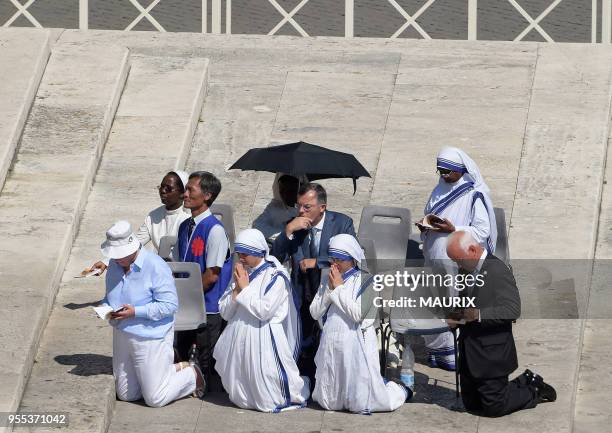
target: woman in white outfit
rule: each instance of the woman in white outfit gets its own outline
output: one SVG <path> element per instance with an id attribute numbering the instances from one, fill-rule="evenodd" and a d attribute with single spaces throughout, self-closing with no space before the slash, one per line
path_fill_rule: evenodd
<path id="1" fill-rule="evenodd" d="M 262 233 L 255 229 L 246 229 L 237 236 L 234 247 L 240 259 L 234 270 L 234 280 L 219 301 L 220 314 L 228 323 L 214 348 L 215 367 L 232 402 L 241 408 L 258 410 L 264 412 L 278 412 L 289 409 L 304 407 L 310 394 L 308 378 L 301 377 L 295 361 L 299 353 L 300 339 L 299 317 L 295 306 L 288 273 L 275 257 L 269 255 L 268 245 Z"/>
<path id="2" fill-rule="evenodd" d="M 165 236 L 177 236 L 180 224 L 191 216 L 190 211 L 183 207 L 183 196 L 189 175 L 185 171 L 175 170 L 167 173 L 158 187 L 160 200 L 162 205 L 152 210 L 147 216 L 135 235 L 142 245 L 147 245 L 150 241 L 155 253 L 159 250 L 161 238 Z M 109 263 L 108 259 L 104 259 L 95 263 L 88 271 L 92 271 L 95 269 L 100 269 L 100 275 L 105 271 Z M 178 260 L 178 255 L 172 255 L 174 260 Z"/>
<path id="3" fill-rule="evenodd" d="M 354 237 L 347 234 L 341 234 L 331 237 L 328 250 L 331 266 L 328 283 L 322 284 L 310 307 L 310 312 L 315 320 L 322 319 L 324 323 L 320 343 L 315 359 L 316 366 L 315 385 L 312 398 L 326 410 L 346 410 L 356 413 L 369 414 L 373 412 L 392 411 L 398 408 L 412 395 L 411 391 L 396 383 L 386 381 L 381 375 L 376 333 L 373 327 L 375 317 L 369 317 L 373 298 L 372 279 L 370 275 L 360 269 L 361 261 L 365 259 L 363 251 Z"/>
<path id="4" fill-rule="evenodd" d="M 496 221 L 489 188 L 485 182 L 477 165 L 463 150 L 453 147 L 443 147 L 437 155 L 436 168 L 440 175 L 438 183 L 432 192 L 424 210 L 425 215 L 434 214 L 443 220 L 433 224 L 435 230 L 422 229 L 421 236 L 423 243 L 423 252 L 426 266 L 441 270 L 450 275 L 456 275 L 458 270 L 455 264 L 446 253 L 448 235 L 455 231 L 466 231 L 490 253 L 494 253 L 497 239 Z M 423 334 L 429 354 L 428 359 L 430 366 L 450 370 L 456 370 L 453 336 L 449 331 L 437 334 Z M 413 356 L 403 358 L 401 380 L 408 385 L 414 382 L 413 369 Z M 448 295 L 457 297 L 460 293 L 454 287 L 448 287 Z M 404 353 L 410 355 L 411 348 L 406 345 Z"/>

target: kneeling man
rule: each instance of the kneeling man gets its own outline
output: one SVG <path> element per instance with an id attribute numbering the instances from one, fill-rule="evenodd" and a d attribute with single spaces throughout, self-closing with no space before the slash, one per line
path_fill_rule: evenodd
<path id="1" fill-rule="evenodd" d="M 155 254 L 142 248 L 127 221 L 118 221 L 106 232 L 106 240 L 101 246 L 103 255 L 110 259 L 106 277 L 106 295 L 102 303 L 114 309 L 110 314 L 110 323 L 113 327 L 113 371 L 117 395 L 120 400 L 133 401 L 143 398 L 148 406 L 160 407 L 195 392 L 200 398 L 203 394 L 204 380 L 198 367 L 173 363 L 174 354 L 173 343 L 174 314 L 178 307 L 176 288 L 171 270 L 165 261 Z"/>
<path id="2" fill-rule="evenodd" d="M 469 412 L 488 417 L 499 417 L 523 409 L 534 408 L 538 403 L 556 401 L 556 393 L 554 388 L 543 381 L 542 377 L 527 370 L 512 381 L 508 381 L 508 375 L 518 367 L 518 360 L 512 332 L 512 324 L 520 315 L 521 308 L 519 292 L 511 270 L 499 259 L 485 250 L 468 232 L 458 231 L 451 234 L 448 239 L 447 254 L 459 267 L 459 274 L 471 274 L 475 275 L 473 287 L 467 288 L 463 295 L 474 300 L 475 308 L 466 308 L 453 312 L 450 319 L 466 323 L 459 326 L 459 366 L 461 393 L 464 406 Z"/>

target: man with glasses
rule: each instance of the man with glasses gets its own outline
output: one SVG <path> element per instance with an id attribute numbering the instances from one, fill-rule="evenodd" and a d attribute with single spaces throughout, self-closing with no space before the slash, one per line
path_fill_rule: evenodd
<path id="1" fill-rule="evenodd" d="M 298 216 L 289 221 L 284 229 L 274 241 L 272 252 L 283 264 L 287 259 L 291 259 L 291 281 L 297 297 L 297 302 L 302 322 L 303 340 L 302 347 L 303 353 L 298 363 L 302 374 L 313 378 L 315 370 L 314 361 L 314 355 L 318 345 L 315 327 L 316 323 L 312 318 L 309 311 L 310 304 L 318 289 L 321 277 L 321 269 L 329 266 L 329 261 L 327 253 L 330 238 L 338 234 L 349 234 L 356 237 L 352 219 L 344 214 L 327 210 L 327 195 L 325 189 L 318 183 L 308 183 L 301 186 L 298 192 L 298 199 L 296 205 Z"/>

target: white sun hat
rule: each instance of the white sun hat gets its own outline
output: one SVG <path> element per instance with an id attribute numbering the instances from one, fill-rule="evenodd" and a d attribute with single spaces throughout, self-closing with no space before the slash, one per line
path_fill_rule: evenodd
<path id="1" fill-rule="evenodd" d="M 129 256 L 138 250 L 141 244 L 132 231 L 130 223 L 124 220 L 120 220 L 107 230 L 106 235 L 106 241 L 101 244 L 101 251 L 104 256 L 110 259 L 120 259 Z"/>

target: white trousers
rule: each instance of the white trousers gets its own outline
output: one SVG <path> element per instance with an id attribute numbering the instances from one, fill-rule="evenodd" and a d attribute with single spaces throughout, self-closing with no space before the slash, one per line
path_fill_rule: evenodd
<path id="1" fill-rule="evenodd" d="M 155 407 L 164 406 L 173 401 L 191 394 L 195 390 L 196 384 L 194 368 L 186 368 L 177 372 L 174 365 L 173 339 L 174 335 L 172 328 L 163 339 L 155 339 L 145 338 L 126 333 L 120 330 L 114 329 L 113 334 L 113 372 L 117 396 L 120 400 L 133 401 L 143 398 L 148 406 Z"/>

